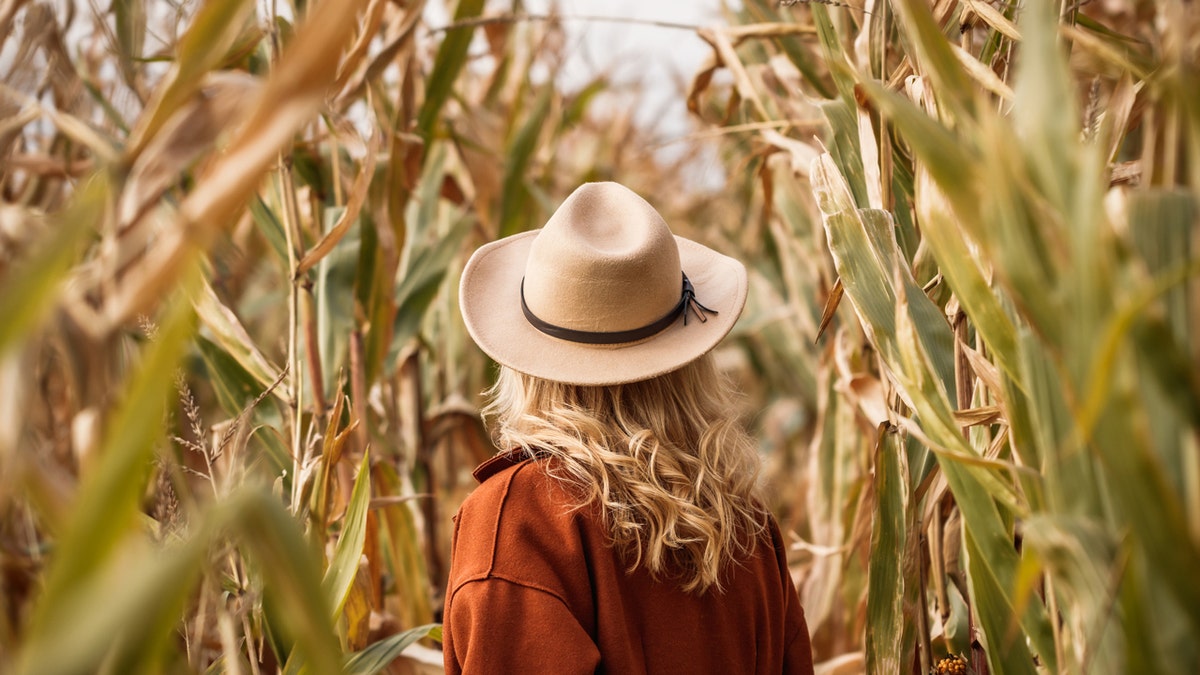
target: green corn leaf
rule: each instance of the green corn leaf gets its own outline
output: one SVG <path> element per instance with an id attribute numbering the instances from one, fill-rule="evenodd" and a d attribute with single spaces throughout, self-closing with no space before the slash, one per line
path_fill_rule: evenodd
<path id="1" fill-rule="evenodd" d="M 1120 577 L 1118 586 L 1120 615 L 1113 618 L 1122 621 L 1125 632 L 1123 636 L 1124 658 L 1116 664 L 1125 667 L 1125 672 L 1133 670 L 1174 675 L 1190 675 L 1194 664 L 1200 661 L 1200 647 L 1196 644 L 1193 631 L 1188 630 L 1188 623 L 1172 598 L 1170 590 L 1155 577 L 1156 572 L 1136 551 L 1130 541 L 1125 541 L 1121 551 L 1125 566 Z"/>
<path id="2" fill-rule="evenodd" d="M 1068 311 L 1060 294 L 1049 291 L 1058 288 L 1064 271 L 1071 272 L 1061 227 L 1063 215 L 1050 208 L 1027 173 L 1025 158 L 1021 154 L 1025 142 L 1017 137 L 1008 123 L 995 116 L 987 116 L 979 178 L 985 175 L 1005 178 L 988 181 L 988 188 L 977 195 L 978 200 L 973 207 L 954 203 L 959 219 L 973 240 L 980 244 L 984 259 L 990 262 L 1000 284 L 1007 288 L 1015 308 L 1022 318 L 1030 323 L 1053 344 L 1061 344 L 1066 327 L 1061 320 L 1064 312 Z M 940 187 L 946 192 L 948 183 L 935 176 Z M 1091 265 L 1099 261 L 1087 261 Z"/>
<path id="3" fill-rule="evenodd" d="M 895 125 L 905 142 L 909 145 L 953 205 L 961 220 L 968 226 L 977 220 L 972 215 L 979 210 L 979 162 L 974 155 L 974 150 L 948 129 L 907 98 L 889 90 L 879 82 L 867 80 L 861 83 L 861 88 L 875 106 L 881 109 Z"/>
<path id="4" fill-rule="evenodd" d="M 57 218 L 45 241 L 39 242 L 26 260 L 10 269 L 0 280 L 0 328 L 0 353 L 4 353 L 32 331 L 56 305 L 55 299 L 63 280 L 78 254 L 84 240 L 97 225 L 110 189 L 109 182 L 104 174 L 98 174 L 83 185 L 66 210 Z"/>
<path id="5" fill-rule="evenodd" d="M 1179 494 L 1185 494 L 1189 448 L 1184 441 L 1190 421 L 1200 420 L 1200 384 L 1187 352 L 1192 312 L 1189 306 L 1189 283 L 1160 285 L 1163 291 L 1154 304 L 1144 310 L 1140 319 L 1131 326 L 1130 332 L 1136 351 L 1143 384 L 1141 388 L 1150 420 L 1149 428 L 1167 474 Z M 1182 190 L 1154 190 L 1140 192 L 1130 196 L 1128 213 L 1129 231 L 1135 247 L 1151 274 L 1161 279 L 1196 266 L 1192 260 L 1192 229 L 1199 211 L 1195 195 Z"/>
<path id="6" fill-rule="evenodd" d="M 415 519 L 411 505 L 407 503 L 391 503 L 384 506 L 378 511 L 381 522 L 381 545 L 385 550 L 385 556 L 400 598 L 399 615 L 402 625 L 427 623 L 433 620 L 433 611 L 427 590 L 429 579 L 424 551 L 421 546 L 422 534 Z M 413 497 L 411 487 L 406 488 L 394 466 L 387 463 L 379 463 L 373 469 L 373 480 L 379 495 L 386 497 Z"/>
<path id="7" fill-rule="evenodd" d="M 987 641 L 986 650 L 989 666 L 992 672 L 1008 675 L 1033 675 L 1038 672 L 1034 665 L 1033 658 L 1016 621 L 1017 609 L 1009 594 L 1016 576 L 1004 574 L 1010 570 L 1015 571 L 1017 555 L 1013 551 L 1010 556 L 1007 549 L 1001 560 L 990 559 L 968 524 L 964 534 L 974 611 Z M 1038 654 L 1046 663 L 1054 663 L 1054 653 Z M 958 489 L 969 489 L 969 485 L 958 485 Z M 964 521 L 968 520 L 964 509 Z M 1049 672 L 1056 672 L 1051 666 Z"/>
<path id="8" fill-rule="evenodd" d="M 847 184 L 829 155 L 825 154 L 814 161 L 811 173 L 819 207 L 822 211 L 829 248 L 848 295 L 851 299 L 865 329 L 891 363 L 897 361 L 895 311 L 899 304 L 894 279 L 899 279 L 918 327 L 918 332 L 947 398 L 955 389 L 952 355 L 953 338 L 941 313 L 915 283 L 896 242 L 890 214 L 882 211 L 856 208 Z"/>
<path id="9" fill-rule="evenodd" d="M 474 222 L 470 216 L 464 215 L 436 244 L 417 252 L 396 289 L 395 296 L 398 307 L 393 328 L 392 341 L 386 362 L 389 373 L 395 366 L 398 354 L 408 340 L 417 334 L 426 311 L 436 296 L 450 264 Z"/>
<path id="10" fill-rule="evenodd" d="M 844 544 L 847 529 L 843 507 L 852 487 L 854 471 L 847 460 L 861 450 L 861 432 L 855 423 L 855 412 L 851 405 L 836 395 L 834 388 L 836 377 L 827 366 L 818 375 L 819 398 L 818 405 L 820 428 L 814 440 L 815 465 L 817 478 L 813 483 L 814 488 L 807 501 L 808 518 L 814 543 L 836 549 Z M 821 582 L 807 592 L 805 608 L 806 616 L 814 630 L 833 615 L 836 610 L 843 578 L 844 555 L 837 553 L 818 557 L 814 562 L 814 575 Z"/>
<path id="11" fill-rule="evenodd" d="M 195 345 L 203 361 L 210 382 L 222 409 L 230 418 L 240 413 L 249 402 L 254 400 L 262 390 L 258 387 L 256 378 L 251 375 L 232 357 L 223 349 L 200 334 L 195 340 Z"/>
<path id="12" fill-rule="evenodd" d="M 418 114 L 417 132 L 425 141 L 427 148 L 433 139 L 434 129 L 444 104 L 449 97 L 459 74 L 466 62 L 470 45 L 474 34 L 474 27 L 464 27 L 447 31 L 435 57 L 433 67 L 428 77 L 424 101 Z M 480 15 L 485 4 L 484 0 L 459 0 L 454 15 L 454 22 L 470 19 Z"/>
<path id="13" fill-rule="evenodd" d="M 406 648 L 420 639 L 430 637 L 436 640 L 441 640 L 441 628 L 439 624 L 427 624 L 410 629 L 383 639 L 350 656 L 346 663 L 345 670 L 348 675 L 373 675 L 381 671 L 394 661 Z"/>
<path id="14" fill-rule="evenodd" d="M 1108 407 L 1098 421 L 1093 443 L 1101 463 L 1103 486 L 1116 509 L 1121 526 L 1136 534 L 1136 542 L 1143 550 L 1151 577 L 1168 592 L 1169 601 L 1181 610 L 1195 632 L 1200 632 L 1200 587 L 1192 572 L 1200 566 L 1200 550 L 1195 543 L 1180 495 L 1171 488 L 1161 460 L 1140 437 L 1140 428 L 1127 422 L 1130 415 L 1142 413 L 1136 421 L 1145 424 L 1145 414 L 1127 378 L 1121 378 Z"/>
<path id="15" fill-rule="evenodd" d="M 602 76 L 594 79 L 572 96 L 562 112 L 560 124 L 560 132 L 576 127 L 585 120 L 591 109 L 591 105 L 596 98 L 610 89 L 610 83 L 607 77 Z"/>
<path id="16" fill-rule="evenodd" d="M 80 601 L 80 589 L 93 589 L 81 596 L 91 601 L 106 591 L 94 587 L 112 565 L 120 568 L 120 560 L 113 561 L 122 541 L 134 525 L 156 441 L 163 432 L 163 420 L 173 381 L 168 374 L 174 371 L 195 328 L 191 305 L 178 295 L 169 305 L 155 340 L 146 346 L 141 362 L 126 386 L 121 402 L 106 423 L 106 433 L 99 452 L 99 465 L 84 476 L 70 519 L 58 543 L 42 596 L 28 628 L 28 648 L 18 660 L 20 673 L 85 672 L 90 656 L 47 653 L 57 651 L 49 647 L 65 619 L 61 615 Z M 177 560 L 146 568 L 151 579 L 160 579 L 159 574 L 173 575 Z M 193 267 L 189 284 L 194 286 L 199 272 Z M 81 611 L 94 612 L 96 608 L 90 605 Z M 52 665 L 37 666 L 46 658 Z"/>
<path id="17" fill-rule="evenodd" d="M 930 177 L 927 170 L 918 169 L 916 180 L 916 206 L 924 242 L 928 244 L 938 262 L 938 267 L 985 342 L 994 361 L 1011 378 L 1018 378 L 1018 360 L 1015 328 L 996 294 L 990 287 L 945 197 Z"/>
<path id="18" fill-rule="evenodd" d="M 919 557 L 913 562 L 908 559 L 911 555 L 921 556 L 921 550 L 911 540 L 920 540 L 918 533 L 909 530 L 916 513 L 910 504 L 909 485 L 901 437 L 893 430 L 881 425 L 875 457 L 874 490 L 876 502 L 873 516 L 868 567 L 867 598 L 866 668 L 868 672 L 902 672 L 913 660 L 915 622 L 922 620 L 915 615 L 920 572 Z"/>
<path id="19" fill-rule="evenodd" d="M 317 264 L 313 298 L 316 309 L 317 330 L 324 381 L 321 385 L 327 393 L 335 386 L 339 373 L 346 365 L 349 335 L 355 326 L 355 284 L 359 282 L 359 265 L 362 258 L 361 234 L 364 230 L 359 222 Z M 326 220 L 331 223 L 336 222 L 342 209 L 326 209 Z"/>
<path id="20" fill-rule="evenodd" d="M 340 536 L 322 584 L 325 593 L 334 618 L 340 615 L 348 597 L 358 570 L 366 537 L 367 522 L 366 518 L 371 495 L 369 453 L 364 453 L 343 521 Z"/>
<path id="21" fill-rule="evenodd" d="M 1012 117 L 1014 127 L 1027 151 L 1026 156 L 1032 179 L 1064 214 L 1073 206 L 1069 198 L 1079 177 L 1080 135 L 1074 88 L 1069 75 L 1065 56 L 1059 44 L 1055 9 L 1051 3 L 1037 3 L 1022 9 L 1020 25 L 1023 38 L 1022 49 L 1023 58 L 1018 68 Z"/>
<path id="22" fill-rule="evenodd" d="M 939 446 L 938 462 L 963 513 L 965 524 L 980 555 L 973 563 L 980 569 L 971 576 L 973 587 L 993 600 L 981 617 L 990 640 L 1007 644 L 1012 633 L 1011 619 L 1017 606 L 1026 607 L 1020 618 L 1044 660 L 1053 661 L 1053 643 L 1042 606 L 1014 596 L 1018 557 L 995 499 L 1015 511 L 1024 510 L 1016 494 L 966 443 L 952 415 L 951 397 L 954 391 L 951 332 L 940 312 L 916 285 L 901 259 L 886 213 L 855 209 L 847 188 L 827 154 L 815 162 L 811 173 L 825 223 L 830 249 L 846 289 L 861 322 L 915 409 L 919 426 Z M 1024 669 L 1011 672 L 1033 672 L 1032 659 L 1021 643 L 1007 648 L 1003 657 L 1007 663 L 1025 663 Z"/>
<path id="23" fill-rule="evenodd" d="M 817 32 L 825 63 L 828 68 L 842 100 L 848 103 L 854 102 L 854 88 L 856 80 L 855 71 L 845 55 L 841 44 L 841 40 L 825 6 L 819 3 L 813 3 L 809 6 Z"/>
<path id="24" fill-rule="evenodd" d="M 804 78 L 820 97 L 828 99 L 834 98 L 835 92 L 829 88 L 826 77 L 822 72 L 821 63 L 804 45 L 803 41 L 797 37 L 780 37 L 775 40 L 780 46 L 789 60 L 796 66 Z M 753 21 L 784 23 L 792 21 L 790 17 L 783 16 L 777 9 L 778 3 L 761 0 L 751 0 L 744 5 L 754 16 Z"/>
<path id="25" fill-rule="evenodd" d="M 856 205 L 860 208 L 869 208 L 865 173 L 860 143 L 856 108 L 844 100 L 821 102 L 819 106 L 827 121 L 833 134 L 830 143 L 830 152 L 835 164 L 848 184 Z"/>
<path id="26" fill-rule="evenodd" d="M 1031 193 L 1031 181 L 1023 176 L 1024 162 L 1018 151 L 1022 143 L 1015 138 L 1011 128 L 990 113 L 981 120 L 984 152 L 976 150 L 907 99 L 869 80 L 861 85 L 873 102 L 885 111 L 951 207 L 959 225 L 980 248 L 983 260 L 991 263 L 1000 279 L 1022 303 L 1018 309 L 1052 339 L 1059 339 L 1061 310 L 1056 297 L 1045 290 L 1057 284 L 1058 271 L 1043 221 L 1057 217 L 1044 211 L 1046 205 Z M 986 319 L 985 327 L 1002 346 L 1006 338 L 1004 329 L 995 327 L 995 307 L 987 308 L 981 298 L 969 293 L 976 319 Z M 942 254 L 949 255 L 954 247 L 944 241 L 933 242 L 933 238 L 950 236 L 935 230 L 929 245 L 946 249 Z M 964 290 L 969 289 L 970 278 L 957 281 Z"/>
<path id="27" fill-rule="evenodd" d="M 529 199 L 528 190 L 525 186 L 529 164 L 538 146 L 537 142 L 544 126 L 551 107 L 554 91 L 553 87 L 543 87 L 533 108 L 513 140 L 506 154 L 506 163 L 501 198 L 499 237 L 504 237 L 527 229 L 530 213 L 528 207 Z"/>
<path id="28" fill-rule="evenodd" d="M 286 238 L 281 221 L 260 196 L 256 195 L 249 200 L 249 209 L 256 225 L 280 261 L 285 265 L 288 260 Z"/>
<path id="29" fill-rule="evenodd" d="M 916 422 L 932 443 L 931 449 L 936 452 L 939 465 L 947 474 L 961 472 L 980 488 L 980 493 L 1007 507 L 1013 513 L 1023 515 L 1027 509 L 1011 486 L 999 473 L 1008 469 L 1008 465 L 982 458 L 963 437 L 943 381 L 939 378 L 929 350 L 938 346 L 921 335 L 944 321 L 940 317 L 922 316 L 909 307 L 910 293 L 901 296 L 895 313 L 897 332 L 891 337 L 889 350 L 895 360 L 887 361 L 901 389 L 906 392 L 916 413 Z M 952 351 L 952 347 L 945 345 L 943 351 Z"/>
<path id="30" fill-rule="evenodd" d="M 1023 528 L 1023 552 L 1025 556 L 1035 558 L 1051 579 L 1049 589 L 1055 592 L 1062 615 L 1075 617 L 1075 623 L 1080 629 L 1075 636 L 1094 667 L 1087 672 L 1129 673 L 1131 666 L 1119 667 L 1123 649 L 1121 631 L 1122 618 L 1117 615 L 1117 585 L 1127 573 L 1128 557 L 1126 551 L 1120 551 L 1113 533 L 1100 521 L 1077 516 L 1034 515 L 1025 522 Z M 1036 575 L 1030 575 L 1030 583 L 1041 583 Z"/>
<path id="31" fill-rule="evenodd" d="M 265 572 L 263 588 L 269 602 L 279 608 L 276 621 L 267 631 L 287 633 L 298 661 L 313 664 L 313 672 L 340 673 L 341 654 L 320 592 L 316 565 L 296 522 L 277 499 L 257 488 L 243 488 L 226 497 L 221 503 L 196 516 L 192 525 L 194 535 L 177 543 L 155 544 L 129 536 L 116 554 L 99 565 L 93 559 L 92 573 L 79 579 L 71 593 L 41 605 L 48 629 L 35 629 L 26 637 L 15 672 L 48 675 L 99 672 L 163 672 L 162 649 L 175 633 L 181 611 L 193 595 L 200 570 L 214 546 L 226 544 L 231 534 L 259 565 L 255 568 Z"/>
<path id="32" fill-rule="evenodd" d="M 284 672 L 298 672 L 304 668 L 313 673 L 341 673 L 342 655 L 330 618 L 330 604 L 324 592 L 316 556 L 306 542 L 298 524 L 278 499 L 263 491 L 250 491 L 238 499 L 229 499 L 229 519 L 258 569 L 264 573 L 264 613 L 268 623 L 267 631 L 278 645 L 287 645 L 291 652 Z M 290 654 L 285 650 L 280 658 Z"/>
<path id="33" fill-rule="evenodd" d="M 1023 466 L 1035 468 L 1040 472 L 1033 475 L 1022 475 L 1021 479 L 1031 510 L 1038 511 L 1046 508 L 1045 499 L 1046 490 L 1045 477 L 1040 471 L 1043 466 L 1042 454 L 1051 451 L 1045 444 L 1041 434 L 1043 429 L 1035 424 L 1036 411 L 1031 393 L 1027 391 L 1027 380 L 1020 379 L 1023 369 L 1014 378 L 1002 372 L 1000 395 L 1005 404 L 1013 453 Z M 1022 364 L 1025 357 L 1024 342 L 1031 340 L 1027 330 L 1018 332 L 1019 356 Z"/>
<path id="34" fill-rule="evenodd" d="M 395 256 L 380 245 L 381 238 L 389 235 L 388 224 L 377 222 L 365 208 L 361 216 L 360 253 L 355 284 L 355 300 L 362 306 L 367 318 L 367 329 L 362 335 L 365 364 L 363 370 L 368 381 L 373 380 L 384 365 L 391 342 L 391 332 L 384 329 L 395 321 L 396 296 L 394 292 L 397 274 Z"/>
<path id="35" fill-rule="evenodd" d="M 106 432 L 99 451 L 100 463 L 83 477 L 70 522 L 58 543 L 54 561 L 48 575 L 39 611 L 31 622 L 31 633 L 54 630 L 47 613 L 71 595 L 76 585 L 82 583 L 107 561 L 126 532 L 133 526 L 156 442 L 163 432 L 163 421 L 173 382 L 171 374 L 184 353 L 187 344 L 195 329 L 191 304 L 177 296 L 168 306 L 155 340 L 146 345 L 141 362 L 126 386 L 120 403 L 105 424 Z M 199 274 L 194 265 L 184 286 L 196 284 Z"/>
<path id="36" fill-rule="evenodd" d="M 146 541 L 126 542 L 111 559 L 93 568 L 88 576 L 77 581 L 70 594 L 40 605 L 49 628 L 31 631 L 26 637 L 14 672 L 19 674 L 62 675 L 98 672 L 102 662 L 111 673 L 150 672 L 161 657 L 162 647 L 175 631 L 178 620 L 191 593 L 205 554 L 202 539 L 195 538 L 180 545 L 156 550 Z"/>
<path id="37" fill-rule="evenodd" d="M 146 31 L 146 7 L 145 0 L 119 0 L 112 3 L 112 11 L 114 15 L 115 32 L 120 49 L 118 51 L 124 78 L 131 84 L 134 80 L 133 62 L 141 58 Z"/>

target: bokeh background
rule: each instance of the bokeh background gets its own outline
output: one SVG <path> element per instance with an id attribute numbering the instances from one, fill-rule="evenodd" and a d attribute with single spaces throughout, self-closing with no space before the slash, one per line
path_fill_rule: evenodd
<path id="1" fill-rule="evenodd" d="M 537 226 L 582 181 L 619 180 L 654 202 L 675 231 L 746 261 L 752 285 L 747 309 L 717 358 L 743 390 L 743 418 L 760 443 L 765 487 L 784 530 L 821 673 L 1196 673 L 1200 659 L 1200 390 L 1196 239 L 1200 185 L 1200 7 L 1184 0 L 903 0 L 590 3 L 409 0 L 2 0 L 0 21 L 0 673 L 438 673 L 438 628 L 454 509 L 472 488 L 471 469 L 494 452 L 478 409 L 495 370 L 462 328 L 455 291 L 462 264 L 478 245 Z"/>

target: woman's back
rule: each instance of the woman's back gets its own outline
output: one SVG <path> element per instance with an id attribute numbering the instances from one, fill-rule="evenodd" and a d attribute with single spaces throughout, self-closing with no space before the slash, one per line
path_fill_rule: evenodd
<path id="1" fill-rule="evenodd" d="M 468 564 L 455 566 L 448 588 L 446 611 L 455 617 L 444 634 L 447 672 L 496 673 L 812 673 L 811 651 L 803 614 L 787 571 L 779 530 L 772 520 L 748 558 L 724 570 L 721 589 L 687 593 L 669 579 L 654 579 L 642 566 L 629 573 L 592 505 L 581 509 L 562 481 L 548 474 L 549 461 L 502 455 L 481 466 L 475 474 L 482 484 L 463 505 L 456 520 L 453 557 Z"/>

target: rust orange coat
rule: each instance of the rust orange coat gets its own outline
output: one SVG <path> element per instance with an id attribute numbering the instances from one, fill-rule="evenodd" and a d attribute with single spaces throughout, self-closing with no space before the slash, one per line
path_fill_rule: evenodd
<path id="1" fill-rule="evenodd" d="M 641 568 L 629 574 L 592 509 L 571 509 L 572 499 L 560 482 L 546 475 L 544 462 L 501 455 L 480 466 L 474 473 L 481 484 L 465 501 L 456 517 L 450 575 L 444 613 L 444 657 L 447 674 L 561 674 L 608 673 L 616 675 L 813 673 L 811 647 L 803 612 L 786 566 L 782 538 L 774 520 L 750 559 L 728 571 L 724 591 L 689 595 L 670 582 L 656 582 Z"/>

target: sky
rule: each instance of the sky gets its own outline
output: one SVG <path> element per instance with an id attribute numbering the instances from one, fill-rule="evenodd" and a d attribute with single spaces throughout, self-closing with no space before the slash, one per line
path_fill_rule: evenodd
<path id="1" fill-rule="evenodd" d="M 525 0 L 529 13 L 546 13 L 551 4 L 556 4 L 563 17 L 581 17 L 576 20 L 566 20 L 563 25 L 569 36 L 570 57 L 560 83 L 567 89 L 588 81 L 595 73 L 609 70 L 619 82 L 640 79 L 650 83 L 662 83 L 663 99 L 672 99 L 679 105 L 663 112 L 669 121 L 687 116 L 684 102 L 672 90 L 675 82 L 688 82 L 712 51 L 693 31 L 646 24 L 617 23 L 591 20 L 582 17 L 616 17 L 626 19 L 658 21 L 697 26 L 711 25 L 720 20 L 721 0 Z M 662 101 L 650 100 L 641 114 L 648 123 L 658 115 Z"/>
<path id="2" fill-rule="evenodd" d="M 637 119 L 662 131 L 664 137 L 689 131 L 686 102 L 678 91 L 687 85 L 711 52 L 711 48 L 691 30 L 646 24 L 609 22 L 595 19 L 599 17 L 614 17 L 626 20 L 666 22 L 691 26 L 712 25 L 721 22 L 721 7 L 728 2 L 737 4 L 737 0 L 524 0 L 524 11 L 530 14 L 547 14 L 555 5 L 568 37 L 568 60 L 559 76 L 559 86 L 568 93 L 579 89 L 601 72 L 609 72 L 617 84 L 641 81 L 651 85 L 651 95 L 639 103 Z M 427 6 L 427 19 L 432 26 L 446 23 L 445 6 L 435 2 Z M 489 3 L 489 12 L 500 11 L 506 3 Z"/>
<path id="3" fill-rule="evenodd" d="M 581 18 L 603 16 L 701 26 L 721 23 L 721 8 L 730 3 L 721 0 L 525 0 L 526 11 L 532 14 L 546 13 L 552 4 L 557 5 L 568 37 L 568 60 L 560 77 L 559 86 L 569 92 L 588 82 L 599 72 L 610 72 L 616 83 L 638 81 L 648 84 L 635 112 L 635 118 L 645 126 L 656 130 L 665 143 L 659 151 L 665 157 L 682 148 L 668 144 L 671 139 L 680 138 L 694 131 L 682 93 L 711 53 L 711 47 L 691 30 L 652 25 L 597 21 Z M 691 168 L 700 182 L 717 186 L 723 182 L 723 172 L 714 156 L 704 153 Z"/>

